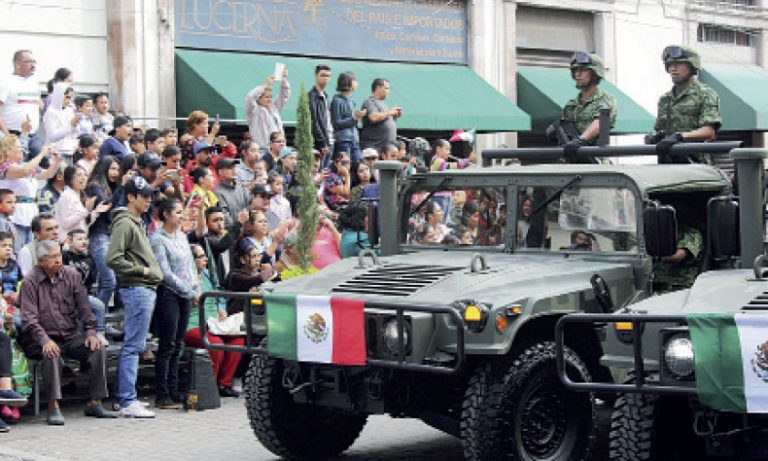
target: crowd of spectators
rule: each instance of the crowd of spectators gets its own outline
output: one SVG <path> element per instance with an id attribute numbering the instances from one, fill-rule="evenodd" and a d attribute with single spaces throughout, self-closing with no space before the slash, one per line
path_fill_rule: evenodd
<path id="1" fill-rule="evenodd" d="M 140 127 L 126 114 L 112 112 L 108 94 L 88 95 L 76 93 L 77 83 L 71 71 L 60 68 L 51 81 L 44 101 L 33 77 L 36 63 L 32 52 L 23 49 L 14 54 L 14 74 L 0 83 L 0 273 L 2 284 L 0 335 L 0 405 L 16 406 L 25 399 L 11 389 L 9 350 L 17 346 L 31 359 L 42 360 L 48 399 L 48 423 L 65 424 L 58 406 L 62 356 L 81 361 L 91 380 L 91 398 L 84 412 L 93 417 L 155 417 L 155 413 L 136 399 L 136 379 L 139 360 L 155 361 L 156 409 L 179 408 L 182 400 L 178 371 L 183 346 L 202 347 L 198 308 L 212 321 L 223 322 L 244 309 L 242 303 L 200 298 L 202 292 L 217 289 L 244 292 L 257 290 L 262 283 L 307 275 L 370 246 L 367 233 L 367 202 L 378 198 L 377 174 L 372 165 L 377 160 L 403 161 L 406 171 L 466 167 L 469 161 L 449 162 L 442 140 L 437 143 L 436 161 L 407 155 L 405 143 L 396 139 L 396 123 L 404 109 L 386 106 L 389 82 L 381 77 L 371 83 L 372 94 L 359 110 L 350 96 L 358 87 L 354 73 L 340 73 L 332 100 L 325 91 L 333 75 L 329 66 L 318 65 L 309 98 L 315 144 L 312 176 L 321 213 L 312 247 L 313 263 L 309 271 L 298 263 L 298 152 L 288 144 L 279 112 L 292 97 L 287 68 L 279 78 L 279 90 L 273 97 L 274 75 L 245 95 L 249 131 L 238 146 L 220 134 L 220 123 L 200 109 L 189 114 L 183 131 Z M 103 409 L 100 401 L 106 397 L 105 349 L 112 338 L 122 336 L 115 396 L 120 413 Z M 237 397 L 233 381 L 241 354 L 211 351 L 214 373 L 222 397 Z M 105 327 L 105 313 L 123 311 L 122 331 Z M 211 343 L 242 344 L 242 336 L 207 334 Z M 149 331 L 158 339 L 156 356 L 146 352 Z M 8 428 L 0 418 L 0 432 Z"/>

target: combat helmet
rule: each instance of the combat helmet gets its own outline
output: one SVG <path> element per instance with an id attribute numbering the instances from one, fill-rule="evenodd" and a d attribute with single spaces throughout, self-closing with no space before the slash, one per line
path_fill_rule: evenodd
<path id="1" fill-rule="evenodd" d="M 593 71 L 595 76 L 601 79 L 605 78 L 605 69 L 603 60 L 599 55 L 582 52 L 576 52 L 572 57 L 570 63 L 570 68 L 572 72 L 577 68 L 587 68 Z"/>
<path id="2" fill-rule="evenodd" d="M 672 62 L 685 62 L 691 65 L 695 73 L 696 72 L 701 69 L 701 58 L 697 51 L 691 47 L 675 45 L 670 45 L 665 48 L 662 54 L 662 60 L 666 66 L 668 64 Z"/>

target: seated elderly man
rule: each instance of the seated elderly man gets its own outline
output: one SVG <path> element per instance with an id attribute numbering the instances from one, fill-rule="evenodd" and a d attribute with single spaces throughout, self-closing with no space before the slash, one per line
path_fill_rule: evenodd
<path id="1" fill-rule="evenodd" d="M 60 377 L 62 365 L 61 356 L 89 363 L 90 399 L 85 409 L 85 415 L 100 418 L 116 418 L 118 413 L 104 410 L 100 400 L 108 396 L 106 374 L 107 353 L 96 335 L 96 319 L 90 308 L 87 291 L 77 270 L 63 265 L 60 244 L 51 240 L 41 240 L 36 243 L 36 252 L 38 263 L 23 279 L 20 300 L 22 323 L 21 345 L 25 354 L 31 359 L 42 360 L 42 375 L 48 391 L 48 412 L 47 421 L 49 425 L 64 425 L 64 420 L 57 401 L 61 399 Z M 80 330 L 83 323 L 84 333 Z"/>

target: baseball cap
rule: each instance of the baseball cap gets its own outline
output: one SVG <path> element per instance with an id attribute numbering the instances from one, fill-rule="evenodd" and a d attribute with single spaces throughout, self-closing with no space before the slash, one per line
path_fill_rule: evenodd
<path id="1" fill-rule="evenodd" d="M 124 187 L 126 195 L 141 195 L 147 197 L 152 195 L 154 191 L 147 181 L 140 175 L 136 174 L 126 183 Z"/>
<path id="2" fill-rule="evenodd" d="M 215 166 L 217 170 L 230 168 L 239 163 L 241 162 L 239 161 L 241 160 L 228 157 L 220 157 L 217 162 Z"/>
<path id="3" fill-rule="evenodd" d="M 162 164 L 160 157 L 154 152 L 150 151 L 146 151 L 138 157 L 137 161 L 138 167 L 147 167 L 155 169 L 160 167 Z"/>
<path id="4" fill-rule="evenodd" d="M 251 191 L 252 195 L 260 195 L 265 194 L 270 196 L 274 195 L 269 186 L 264 184 L 255 184 Z"/>
<path id="5" fill-rule="evenodd" d="M 133 123 L 131 118 L 127 116 L 121 115 L 114 117 L 113 122 L 113 129 L 108 133 L 110 136 L 114 136 L 115 132 L 116 129 L 124 125 Z"/>
<path id="6" fill-rule="evenodd" d="M 371 148 L 367 148 L 362 151 L 362 157 L 365 158 L 378 158 L 378 153 L 375 149 Z"/>
<path id="7" fill-rule="evenodd" d="M 293 148 L 287 147 L 282 149 L 280 153 L 280 157 L 281 159 L 293 154 L 297 154 L 296 150 Z"/>
<path id="8" fill-rule="evenodd" d="M 200 141 L 195 144 L 195 145 L 193 149 L 193 152 L 196 156 L 200 151 L 204 150 L 208 150 L 209 152 L 213 149 L 212 146 L 205 141 Z"/>

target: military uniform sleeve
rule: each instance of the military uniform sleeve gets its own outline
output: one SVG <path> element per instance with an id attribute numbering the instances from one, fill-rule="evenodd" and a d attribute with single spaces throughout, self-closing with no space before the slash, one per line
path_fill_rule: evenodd
<path id="1" fill-rule="evenodd" d="M 688 228 L 683 232 L 678 241 L 678 248 L 684 248 L 690 253 L 693 259 L 685 262 L 692 262 L 698 260 L 701 254 L 703 247 L 703 239 L 701 234 L 697 229 Z"/>
<path id="2" fill-rule="evenodd" d="M 713 126 L 716 130 L 720 128 L 722 121 L 719 102 L 719 96 L 715 91 L 708 87 L 704 92 L 702 99 L 702 104 L 698 122 L 699 123 L 699 127 L 709 125 Z"/>

